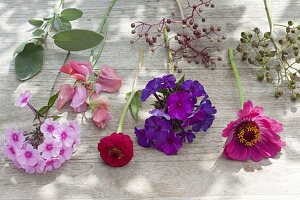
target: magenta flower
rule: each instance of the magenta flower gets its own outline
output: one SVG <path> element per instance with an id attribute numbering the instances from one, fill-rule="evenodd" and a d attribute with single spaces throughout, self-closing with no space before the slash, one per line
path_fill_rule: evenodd
<path id="1" fill-rule="evenodd" d="M 42 158 L 47 159 L 51 159 L 49 158 L 54 157 L 58 156 L 62 145 L 61 141 L 53 138 L 51 137 L 48 138 L 46 137 L 43 143 L 38 146 L 38 150 L 41 154 L 42 152 Z"/>
<path id="2" fill-rule="evenodd" d="M 46 172 L 49 171 L 53 171 L 51 170 L 56 169 L 59 168 L 62 164 L 62 160 L 61 162 L 60 158 L 50 158 L 52 159 L 45 160 L 41 165 L 41 170 Z"/>
<path id="3" fill-rule="evenodd" d="M 19 156 L 20 157 L 17 157 L 18 162 L 23 166 L 35 166 L 37 163 L 37 159 L 38 161 L 39 154 L 38 150 L 34 149 L 32 145 L 28 144 L 27 144 L 26 148 L 24 148 L 20 151 Z"/>
<path id="4" fill-rule="evenodd" d="M 15 104 L 15 106 L 20 107 L 25 107 L 28 103 L 32 96 L 31 92 L 29 91 L 24 91 L 26 92 L 22 92 L 19 97 Z"/>
<path id="5" fill-rule="evenodd" d="M 64 145 L 68 147 L 72 146 L 72 144 L 73 144 L 75 140 L 77 135 L 76 134 L 73 128 L 69 127 L 69 125 L 67 124 L 63 124 L 59 130 L 52 135 L 63 143 L 63 145 Z"/>
<path id="6" fill-rule="evenodd" d="M 259 161 L 265 158 L 274 158 L 277 154 L 285 144 L 281 139 L 278 133 L 283 131 L 282 125 L 278 122 L 263 115 L 263 108 L 257 106 L 253 107 L 252 101 L 248 101 L 244 103 L 243 108 L 237 113 L 238 119 L 234 121 L 230 122 L 224 130 L 222 136 L 227 138 L 224 148 L 223 155 L 228 159 L 244 161 L 245 160 L 251 159 L 254 161 Z"/>
<path id="7" fill-rule="evenodd" d="M 175 118 L 181 120 L 185 120 L 193 110 L 194 106 L 194 104 L 191 98 L 189 93 L 185 91 L 180 91 L 178 92 L 172 93 L 167 99 L 166 104 L 168 108 L 168 114 L 169 114 L 171 118 Z"/>
<path id="8" fill-rule="evenodd" d="M 47 118 L 41 126 L 40 128 L 41 132 L 47 135 L 52 135 L 56 132 L 57 132 L 60 125 L 60 123 L 52 120 L 54 119 L 52 118 Z"/>
<path id="9" fill-rule="evenodd" d="M 22 147 L 22 146 L 24 142 L 25 138 L 23 134 L 24 133 L 19 132 L 18 129 L 14 128 L 9 128 L 11 129 L 7 129 L 5 130 L 6 136 L 5 135 L 6 139 L 6 143 L 9 145 L 12 145 L 18 147 Z"/>

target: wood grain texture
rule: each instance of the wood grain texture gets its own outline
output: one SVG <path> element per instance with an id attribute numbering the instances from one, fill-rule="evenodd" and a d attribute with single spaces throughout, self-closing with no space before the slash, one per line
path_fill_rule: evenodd
<path id="1" fill-rule="evenodd" d="M 184 61 L 180 63 L 186 76 L 201 81 L 218 110 L 216 120 L 207 134 L 199 133 L 194 144 L 185 144 L 177 156 L 167 156 L 153 149 L 143 149 L 134 142 L 135 156 L 128 166 L 121 168 L 111 168 L 103 164 L 96 149 L 97 143 L 100 138 L 116 130 L 118 118 L 125 101 L 125 94 L 131 87 L 134 70 L 138 64 L 139 48 L 144 45 L 130 45 L 130 23 L 139 20 L 154 22 L 164 16 L 168 16 L 170 11 L 177 8 L 174 0 L 119 0 L 111 12 L 108 40 L 96 69 L 105 64 L 115 67 L 124 80 L 123 85 L 119 93 L 108 96 L 111 102 L 114 118 L 105 129 L 98 130 L 91 121 L 89 112 L 86 119 L 82 114 L 73 114 L 69 108 L 62 109 L 63 115 L 69 119 L 78 119 L 82 125 L 82 143 L 75 155 L 58 170 L 46 174 L 30 175 L 17 169 L 0 154 L 0 199 L 158 199 L 197 199 L 212 200 L 223 199 L 227 200 L 270 199 L 300 199 L 299 181 L 300 177 L 300 125 L 299 102 L 292 103 L 287 96 L 277 100 L 273 97 L 273 86 L 255 81 L 255 69 L 248 65 L 238 62 L 246 99 L 250 98 L 257 104 L 265 107 L 266 114 L 281 121 L 284 126 L 283 138 L 287 144 L 281 154 L 275 158 L 256 163 L 252 162 L 236 162 L 225 160 L 220 156 L 224 142 L 221 132 L 228 122 L 234 119 L 239 105 L 233 74 L 228 63 L 227 48 L 234 47 L 238 44 L 240 32 L 258 26 L 265 31 L 269 30 L 262 0 L 215 0 L 216 8 L 213 10 L 209 9 L 204 13 L 208 19 L 207 24 L 213 23 L 222 26 L 227 38 L 223 45 L 221 54 L 224 60 L 214 71 L 201 66 L 189 65 Z M 0 58 L 1 62 L 0 73 L 0 134 L 7 127 L 17 124 L 21 128 L 30 128 L 32 117 L 28 110 L 14 107 L 14 102 L 22 90 L 29 89 L 33 92 L 33 104 L 39 106 L 47 101 L 58 70 L 67 53 L 59 49 L 49 40 L 45 49 L 44 66 L 42 72 L 27 82 L 18 82 L 15 77 L 12 56 L 13 51 L 18 44 L 30 36 L 31 32 L 27 19 L 31 17 L 41 17 L 48 14 L 55 4 L 55 0 L 0 0 Z M 90 29 L 96 29 L 99 19 L 109 4 L 109 0 L 72 1 L 68 0 L 65 6 L 80 7 L 85 15 L 73 26 Z M 167 72 L 165 51 L 163 49 L 155 53 L 146 52 L 144 64 L 138 84 L 140 89 L 152 78 Z M 272 0 L 270 4 L 274 21 L 285 24 L 289 19 L 294 19 L 295 23 L 300 23 L 300 0 Z M 149 103 L 145 103 L 141 109 L 140 118 L 137 122 L 127 116 L 124 131 L 129 133 L 134 140 L 133 127 L 143 125 L 143 121 L 148 115 Z M 71 53 L 71 59 L 88 60 L 89 51 Z M 62 83 L 71 81 L 67 76 L 61 75 L 55 86 L 56 90 Z M 0 143 L 4 141 L 1 135 Z"/>

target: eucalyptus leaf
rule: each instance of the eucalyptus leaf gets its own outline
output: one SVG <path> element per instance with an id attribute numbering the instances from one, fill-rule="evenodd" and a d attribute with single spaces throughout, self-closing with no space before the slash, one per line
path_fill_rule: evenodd
<path id="1" fill-rule="evenodd" d="M 49 15 L 48 16 L 43 18 L 43 20 L 47 20 L 47 21 L 53 18 L 53 14 Z"/>
<path id="2" fill-rule="evenodd" d="M 130 107 L 129 107 L 131 115 L 136 121 L 138 117 L 138 113 L 142 102 L 141 101 L 141 90 L 137 90 L 139 91 L 136 91 L 131 102 L 130 103 Z M 126 94 L 126 99 L 130 99 L 129 98 L 131 94 L 131 92 L 130 92 Z"/>
<path id="3" fill-rule="evenodd" d="M 37 29 L 31 34 L 34 36 L 40 36 L 45 33 L 45 31 L 41 29 Z"/>
<path id="4" fill-rule="evenodd" d="M 25 46 L 28 42 L 29 41 L 25 41 L 23 42 L 19 45 L 18 46 L 15 50 L 14 49 L 13 56 L 14 56 L 19 53 L 22 52 Z"/>
<path id="5" fill-rule="evenodd" d="M 49 99 L 48 103 L 48 107 L 52 108 L 51 107 L 53 106 L 59 95 L 59 92 L 55 93 L 57 94 L 52 95 Z"/>
<path id="6" fill-rule="evenodd" d="M 42 69 L 43 59 L 43 52 L 44 50 L 42 46 L 33 44 L 34 43 L 30 43 L 26 44 L 22 52 L 18 53 L 15 60 L 15 65 L 16 75 L 19 80 L 25 80 L 29 79 L 38 73 Z"/>
<path id="7" fill-rule="evenodd" d="M 62 22 L 58 16 L 55 16 L 53 23 L 53 25 L 56 31 L 59 32 L 63 30 L 63 26 Z"/>
<path id="8" fill-rule="evenodd" d="M 45 39 L 41 36 L 35 36 L 33 37 L 32 37 L 28 40 L 32 41 L 30 40 L 37 40 L 41 42 L 42 43 L 46 42 L 45 41 Z"/>
<path id="9" fill-rule="evenodd" d="M 104 37 L 100 34 L 93 31 L 78 29 L 73 29 L 69 30 L 61 31 L 53 36 L 54 42 L 57 46 L 67 51 L 76 51 L 85 50 L 96 46 L 100 44 Z"/>
<path id="10" fill-rule="evenodd" d="M 29 23 L 34 26 L 39 27 L 43 24 L 44 21 L 39 19 L 34 19 L 32 18 L 28 20 Z"/>
<path id="11" fill-rule="evenodd" d="M 61 16 L 64 20 L 69 21 L 73 21 L 79 19 L 82 15 L 83 14 L 81 10 L 74 8 L 68 8 L 64 9 L 61 13 Z"/>
<path id="12" fill-rule="evenodd" d="M 65 20 L 61 18 L 60 19 L 62 23 L 63 30 L 68 30 L 72 28 L 72 26 L 70 22 Z"/>

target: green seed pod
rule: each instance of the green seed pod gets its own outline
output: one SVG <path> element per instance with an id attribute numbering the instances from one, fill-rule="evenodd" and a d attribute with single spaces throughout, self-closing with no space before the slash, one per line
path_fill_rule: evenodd
<path id="1" fill-rule="evenodd" d="M 288 21 L 288 25 L 291 26 L 294 24 L 293 21 Z"/>
<path id="2" fill-rule="evenodd" d="M 241 37 L 246 39 L 248 35 L 246 32 L 241 32 Z"/>
<path id="3" fill-rule="evenodd" d="M 251 46 L 251 47 L 256 48 L 258 48 L 258 42 L 256 41 L 252 41 Z"/>
<path id="4" fill-rule="evenodd" d="M 275 92 L 274 96 L 277 98 L 281 97 L 283 95 L 283 91 L 278 89 L 276 89 Z"/>
<path id="5" fill-rule="evenodd" d="M 257 26 L 255 29 L 254 27 L 254 32 L 257 34 L 261 33 L 260 32 L 260 30 Z"/>
<path id="6" fill-rule="evenodd" d="M 246 39 L 242 38 L 240 40 L 241 43 L 246 43 Z"/>
<path id="7" fill-rule="evenodd" d="M 297 101 L 297 94 L 293 92 L 291 95 L 291 100 L 295 101 L 296 99 Z"/>
<path id="8" fill-rule="evenodd" d="M 283 45 L 284 43 L 285 42 L 281 39 L 278 41 L 280 45 Z"/>
<path id="9" fill-rule="evenodd" d="M 298 51 L 294 51 L 294 55 L 297 56 L 299 55 L 299 52 Z"/>
<path id="10" fill-rule="evenodd" d="M 270 71 L 271 67 L 270 69 L 270 66 L 266 66 L 265 69 L 268 71 Z"/>
<path id="11" fill-rule="evenodd" d="M 250 64 L 254 64 L 254 60 L 250 58 L 248 58 L 248 63 Z"/>
<path id="12" fill-rule="evenodd" d="M 266 81 L 270 83 L 272 83 L 273 79 L 274 78 L 270 76 L 266 76 Z"/>
<path id="13" fill-rule="evenodd" d="M 300 25 L 299 26 L 298 24 L 297 29 L 300 30 Z"/>
<path id="14" fill-rule="evenodd" d="M 248 60 L 247 59 L 247 55 L 243 55 L 242 57 L 242 61 Z"/>
<path id="15" fill-rule="evenodd" d="M 242 52 L 242 49 L 240 45 L 238 45 L 236 49 L 238 52 Z"/>
<path id="16" fill-rule="evenodd" d="M 257 79 L 260 81 L 262 81 L 264 78 L 264 74 L 262 73 L 258 73 L 257 75 Z"/>
<path id="17" fill-rule="evenodd" d="M 298 63 L 300 63 L 300 57 L 296 58 L 295 62 Z M 299 71 L 299 73 L 300 73 L 300 72 Z"/>
<path id="18" fill-rule="evenodd" d="M 251 38 L 254 36 L 252 34 L 248 34 L 248 38 L 252 39 Z"/>
<path id="19" fill-rule="evenodd" d="M 282 71 L 281 70 L 281 66 L 282 65 L 278 64 L 275 66 L 275 70 L 278 72 Z"/>
<path id="20" fill-rule="evenodd" d="M 264 34 L 264 38 L 269 39 L 271 38 L 271 36 L 270 32 L 265 32 Z"/>

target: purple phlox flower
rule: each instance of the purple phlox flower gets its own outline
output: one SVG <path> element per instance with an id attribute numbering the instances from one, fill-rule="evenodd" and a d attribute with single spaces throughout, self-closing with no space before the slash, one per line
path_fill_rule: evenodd
<path id="1" fill-rule="evenodd" d="M 31 92 L 29 91 L 25 91 L 21 93 L 19 97 L 15 103 L 15 106 L 20 107 L 25 107 L 28 103 L 32 96 Z"/>
<path id="2" fill-rule="evenodd" d="M 168 96 L 166 103 L 168 110 L 168 114 L 169 114 L 171 118 L 175 118 L 181 120 L 182 120 L 186 119 L 193 110 L 194 106 L 194 104 L 190 97 L 190 95 L 188 92 L 184 91 L 180 91 L 172 94 Z"/>
<path id="3" fill-rule="evenodd" d="M 76 135 L 79 135 L 80 131 L 80 127 L 77 121 L 75 120 L 71 121 L 68 121 L 67 123 L 69 127 L 73 129 Z"/>
<path id="4" fill-rule="evenodd" d="M 158 136 L 158 135 L 166 133 L 170 131 L 172 127 L 171 126 L 170 122 L 165 119 L 163 119 L 159 117 L 155 116 L 152 116 L 145 120 L 145 133 L 148 139 L 153 140 L 157 138 Z"/>
<path id="5" fill-rule="evenodd" d="M 41 173 L 43 172 L 41 168 L 41 164 L 44 162 L 44 158 L 43 160 L 40 156 L 37 160 L 37 161 L 36 165 L 32 166 L 27 166 L 25 167 L 25 171 L 30 174 L 37 173 Z"/>
<path id="6" fill-rule="evenodd" d="M 72 148 L 68 147 L 67 147 L 63 145 L 60 150 L 60 153 L 59 154 L 61 158 L 61 161 L 62 163 L 71 158 L 73 151 L 72 153 Z"/>
<path id="7" fill-rule="evenodd" d="M 56 158 L 51 158 L 47 160 L 44 161 L 41 165 L 41 170 L 46 172 L 49 171 L 53 171 L 51 170 L 59 168 L 62 164 L 62 162 L 60 158 L 58 157 Z"/>
<path id="8" fill-rule="evenodd" d="M 194 111 L 192 115 L 190 115 L 187 119 L 183 121 L 182 126 L 183 127 L 192 126 L 192 130 L 195 132 L 200 132 L 198 131 L 203 130 L 205 133 L 212 124 L 215 118 L 214 114 L 217 112 L 215 108 L 216 107 L 213 107 L 210 100 L 206 98 L 204 98 L 201 102 L 198 108 Z"/>
<path id="9" fill-rule="evenodd" d="M 151 147 L 153 145 L 153 141 L 147 138 L 146 134 L 145 133 L 145 129 L 140 129 L 136 127 L 135 130 L 135 132 L 137 139 L 139 145 L 146 148 Z"/>
<path id="10" fill-rule="evenodd" d="M 21 150 L 22 149 L 18 146 L 14 146 L 13 144 L 4 144 L 2 148 L 3 153 L 5 156 L 6 157 L 11 160 L 14 161 L 16 160 L 17 156 Z"/>
<path id="11" fill-rule="evenodd" d="M 24 133 L 22 133 L 16 128 L 8 128 L 10 129 L 6 129 L 5 132 L 6 144 L 11 145 L 18 147 L 22 147 L 24 143 L 25 138 L 23 134 Z"/>
<path id="12" fill-rule="evenodd" d="M 56 132 L 58 131 L 60 124 L 60 123 L 53 120 L 53 118 L 47 118 L 41 126 L 40 129 L 42 133 L 43 133 L 47 136 L 51 136 Z"/>
<path id="13" fill-rule="evenodd" d="M 38 146 L 38 151 L 42 153 L 42 158 L 46 159 L 50 159 L 51 157 L 55 157 L 59 155 L 62 144 L 62 142 L 60 140 L 52 138 L 48 138 L 46 137 L 43 143 Z"/>
<path id="14" fill-rule="evenodd" d="M 176 84 L 176 78 L 173 76 L 175 75 L 169 74 L 164 76 L 161 79 L 161 84 L 160 89 L 170 88 L 171 89 L 175 88 Z"/>
<path id="15" fill-rule="evenodd" d="M 177 134 L 183 143 L 184 142 L 189 141 L 187 142 L 192 143 L 195 137 L 194 131 L 193 133 L 192 130 L 186 130 L 188 131 L 183 130 L 178 134 Z"/>
<path id="16" fill-rule="evenodd" d="M 63 144 L 64 145 L 68 147 L 72 146 L 77 136 L 73 128 L 70 127 L 69 124 L 62 124 L 58 131 L 53 134 L 53 136 L 62 142 Z"/>
<path id="17" fill-rule="evenodd" d="M 147 83 L 146 87 L 142 90 L 141 99 L 143 101 L 145 101 L 150 95 L 155 93 L 160 89 L 161 85 L 161 78 L 155 78 L 153 79 Z"/>
<path id="18" fill-rule="evenodd" d="M 177 154 L 178 150 L 182 147 L 182 143 L 180 139 L 172 132 L 171 131 L 164 134 L 160 134 L 157 139 L 155 145 L 157 149 L 163 152 L 167 155 L 172 155 Z"/>
<path id="19" fill-rule="evenodd" d="M 154 116 L 162 117 L 168 120 L 170 120 L 171 119 L 169 115 L 162 110 L 156 109 L 154 109 L 148 113 L 152 114 Z"/>
<path id="20" fill-rule="evenodd" d="M 198 97 L 206 95 L 206 93 L 203 86 L 202 86 L 200 82 L 196 80 L 195 81 L 189 80 L 187 80 L 183 82 L 180 88 L 180 89 L 190 92 L 192 97 Z"/>
<path id="21" fill-rule="evenodd" d="M 26 169 L 26 166 L 35 166 L 37 164 L 38 158 L 40 155 L 37 149 L 34 149 L 32 145 L 28 144 L 27 144 L 25 148 L 20 150 L 19 155 L 17 158 L 17 160 L 20 164 L 20 165 L 25 167 Z"/>

